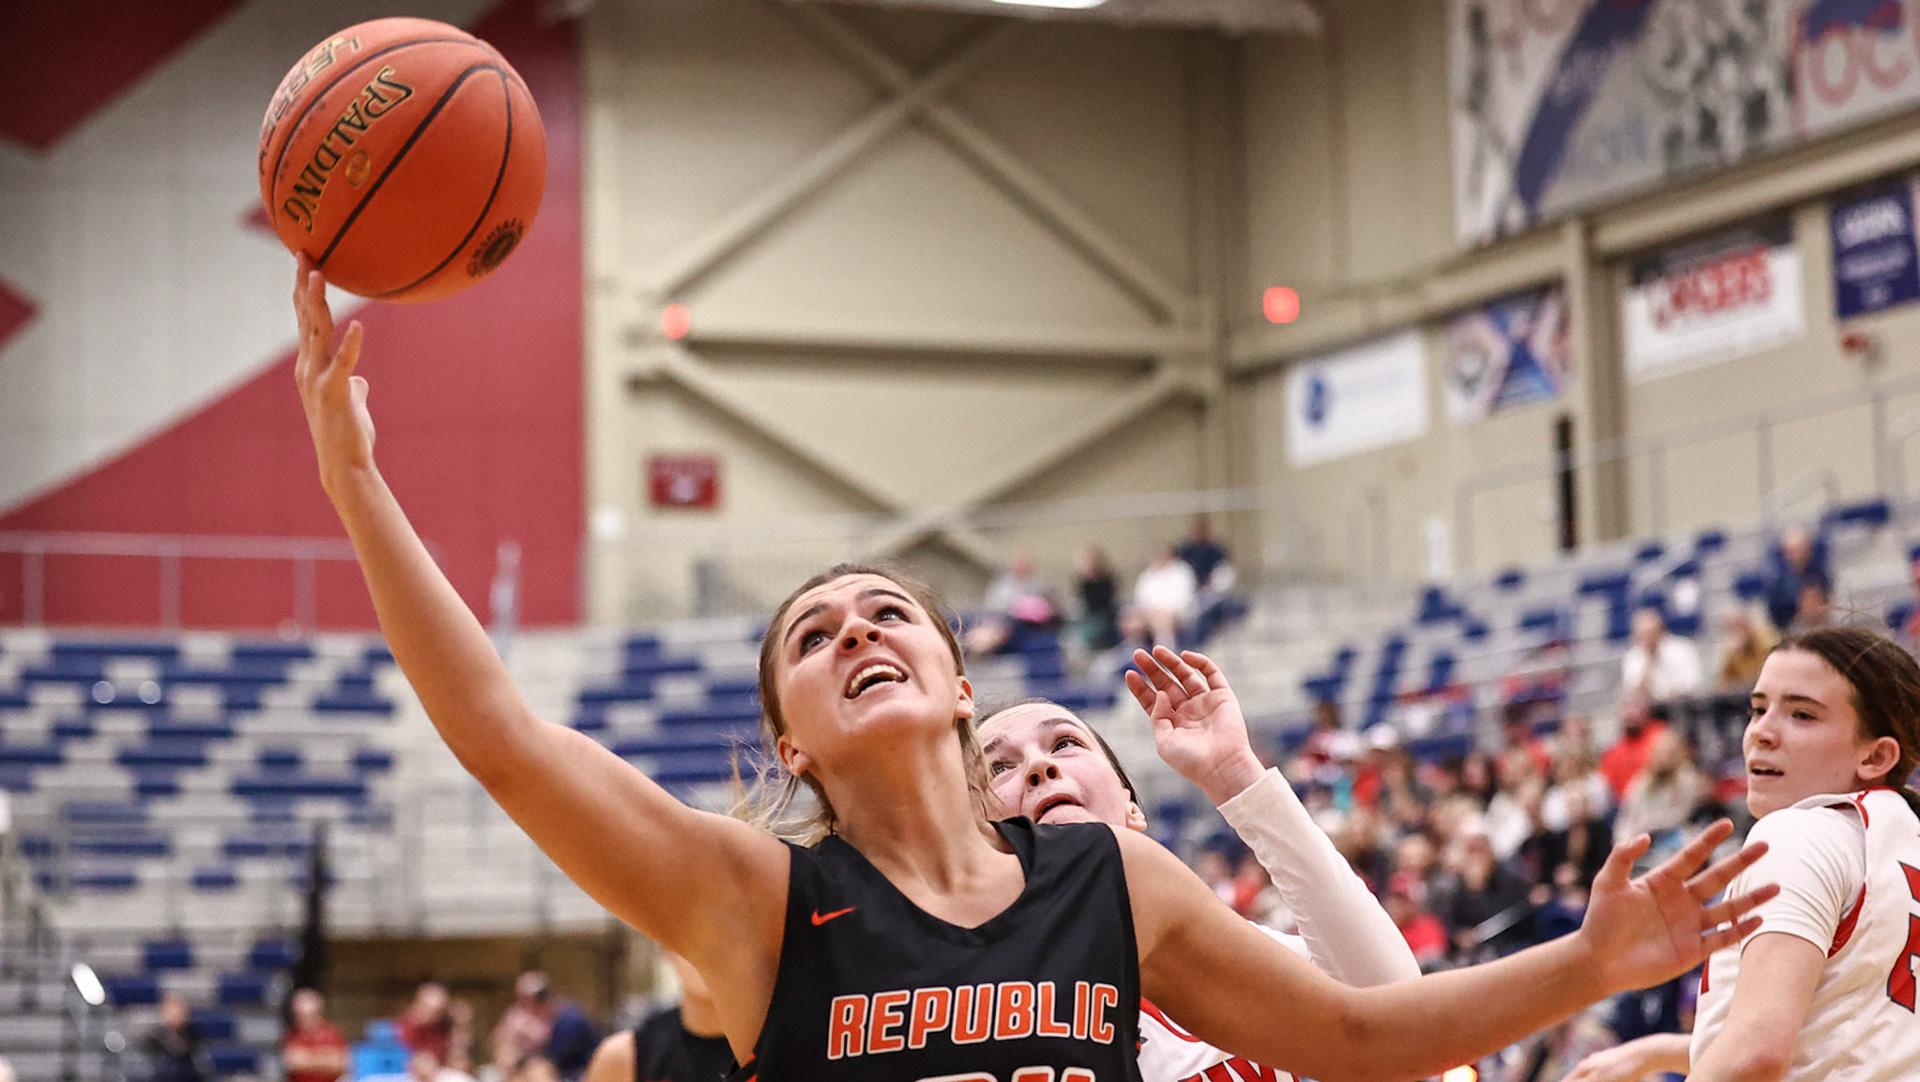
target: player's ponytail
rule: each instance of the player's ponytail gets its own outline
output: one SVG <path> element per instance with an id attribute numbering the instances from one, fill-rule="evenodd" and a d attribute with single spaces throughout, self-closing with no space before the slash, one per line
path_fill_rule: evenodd
<path id="1" fill-rule="evenodd" d="M 1907 650 L 1884 635 L 1859 627 L 1824 628 L 1787 638 L 1775 647 L 1775 651 L 1800 650 L 1817 655 L 1851 684 L 1856 713 L 1870 738 L 1892 737 L 1899 746 L 1899 759 L 1881 783 L 1898 788 L 1920 818 L 1920 793 L 1912 785 L 1914 773 L 1920 766 L 1920 664 Z"/>

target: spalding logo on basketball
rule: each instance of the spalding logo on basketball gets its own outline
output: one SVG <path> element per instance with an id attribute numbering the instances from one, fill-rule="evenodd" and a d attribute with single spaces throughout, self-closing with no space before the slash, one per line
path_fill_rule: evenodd
<path id="1" fill-rule="evenodd" d="M 259 169 L 262 197 L 277 234 L 292 252 L 307 254 L 334 285 L 365 297 L 400 301 L 427 301 L 459 291 L 497 268 L 517 246 L 538 210 L 544 192 L 546 152 L 544 129 L 532 96 L 518 74 L 491 46 L 455 27 L 423 18 L 386 18 L 351 26 L 314 47 L 293 67 L 271 99 L 260 134 Z"/>

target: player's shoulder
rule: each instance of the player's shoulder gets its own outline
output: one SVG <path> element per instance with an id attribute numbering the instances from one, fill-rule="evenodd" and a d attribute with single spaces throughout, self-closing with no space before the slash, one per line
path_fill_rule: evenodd
<path id="1" fill-rule="evenodd" d="M 1865 844 L 1866 816 L 1859 802 L 1850 794 L 1831 794 L 1812 797 L 1766 815 L 1754 823 L 1746 842 L 1765 841 L 1770 851 L 1762 861 L 1776 866 L 1784 859 L 1803 859 L 1825 854 L 1843 855 L 1861 852 Z"/>

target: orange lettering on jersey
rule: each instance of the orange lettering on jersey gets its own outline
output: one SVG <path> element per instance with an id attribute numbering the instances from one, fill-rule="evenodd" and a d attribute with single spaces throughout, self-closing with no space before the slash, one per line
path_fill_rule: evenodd
<path id="1" fill-rule="evenodd" d="M 963 986 L 957 989 L 952 1040 L 956 1045 L 982 1042 L 991 1034 L 995 985 L 981 984 L 970 988 Z"/>
<path id="2" fill-rule="evenodd" d="M 1089 982 L 1078 980 L 1075 984 L 1075 996 L 1073 1022 L 1075 1039 L 1085 1040 L 1088 1036 L 1091 990 Z"/>
<path id="3" fill-rule="evenodd" d="M 1116 1031 L 1108 1013 L 1119 1005 L 1120 997 L 1117 988 L 1103 983 L 1093 986 L 1090 1013 L 1090 1040 L 1109 1045 L 1115 1040 Z"/>
<path id="4" fill-rule="evenodd" d="M 1012 1076 L 1010 1082 L 1054 1082 L 1054 1069 L 1049 1066 L 1030 1066 L 1017 1069 Z"/>
<path id="5" fill-rule="evenodd" d="M 872 1015 L 866 1052 L 875 1054 L 899 1051 L 906 1045 L 900 1034 L 890 1032 L 906 1021 L 901 1009 L 912 999 L 912 993 L 904 990 L 876 993 L 872 998 Z"/>
<path id="6" fill-rule="evenodd" d="M 999 991 L 999 1002 L 995 1013 L 994 1036 L 995 1040 L 1011 1040 L 1024 1038 L 1033 1034 L 1035 1023 L 1035 992 L 1033 983 L 1024 981 L 1002 982 Z"/>
<path id="7" fill-rule="evenodd" d="M 1055 983 L 1047 980 L 1038 986 L 1037 1022 L 1036 1034 L 1041 1037 L 1065 1038 L 1073 1036 L 1073 1028 L 1070 1022 L 1062 1022 L 1055 1019 Z"/>
<path id="8" fill-rule="evenodd" d="M 863 1054 L 865 1046 L 865 1029 L 867 1013 L 867 997 L 863 995 L 836 996 L 831 1003 L 828 1056 L 830 1060 Z"/>
<path id="9" fill-rule="evenodd" d="M 907 1044 L 909 1048 L 918 1049 L 925 1047 L 929 1035 L 945 1029 L 952 1018 L 953 992 L 947 988 L 924 988 L 915 991 L 911 1009 Z"/>
<path id="10" fill-rule="evenodd" d="M 1061 1082 L 1096 1082 L 1096 1077 L 1090 1069 L 1079 1067 L 1073 1067 L 1067 1069 L 1061 1076 Z"/>

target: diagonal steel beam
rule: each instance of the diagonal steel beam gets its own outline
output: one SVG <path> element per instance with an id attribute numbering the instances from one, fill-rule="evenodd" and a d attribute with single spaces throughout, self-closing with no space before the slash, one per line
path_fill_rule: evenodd
<path id="1" fill-rule="evenodd" d="M 648 364 L 635 375 L 666 380 L 778 446 L 887 514 L 906 516 L 913 512 L 909 498 L 874 477 L 852 470 L 813 449 L 803 429 L 786 414 L 763 409 L 715 376 L 711 366 L 691 351 L 673 342 L 652 345 Z M 974 528 L 922 529 L 920 537 L 937 533 L 963 556 L 986 568 L 996 567 L 999 561 L 998 549 Z"/>
<path id="2" fill-rule="evenodd" d="M 1171 397 L 1193 391 L 1190 380 L 1170 366 L 1163 367 L 1102 407 L 1056 429 L 1056 437 L 1047 447 L 1033 448 L 962 490 L 948 506 L 911 515 L 896 529 L 877 541 L 878 551 L 896 555 L 934 534 L 950 535 L 972 510 L 1003 497 L 1128 424 Z"/>
<path id="3" fill-rule="evenodd" d="M 645 279 L 645 288 L 652 297 L 670 297 L 683 292 L 719 267 L 737 251 L 760 236 L 903 125 L 930 102 L 976 70 L 1022 29 L 1011 22 L 1000 22 L 983 31 L 946 61 L 920 77 L 909 76 L 888 88 L 894 95 L 853 123 L 769 187 L 724 216 L 660 263 Z"/>
<path id="4" fill-rule="evenodd" d="M 1171 282 L 1012 151 L 946 103 L 931 99 L 920 110 L 920 120 L 966 161 L 1025 206 L 1041 222 L 1161 319 L 1181 321 L 1196 304 L 1185 291 Z M 914 85 L 914 75 L 842 19 L 818 4 L 797 0 L 769 0 L 837 56 L 885 91 L 899 93 Z"/>

